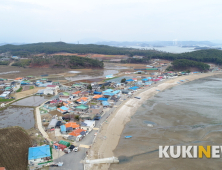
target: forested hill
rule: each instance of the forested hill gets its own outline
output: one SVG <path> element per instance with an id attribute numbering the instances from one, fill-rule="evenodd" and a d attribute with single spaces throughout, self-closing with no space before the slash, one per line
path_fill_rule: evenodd
<path id="1" fill-rule="evenodd" d="M 130 58 L 126 60 L 122 60 L 123 63 L 146 63 L 150 60 L 148 59 L 156 59 L 154 58 L 170 60 L 172 61 L 180 59 L 186 59 L 201 62 L 207 62 L 214 63 L 220 65 L 222 65 L 222 50 L 210 49 L 208 50 L 201 50 L 190 52 L 177 54 L 171 53 L 164 53 L 154 54 L 148 55 L 142 59 L 140 59 Z"/>
<path id="2" fill-rule="evenodd" d="M 28 59 L 26 59 L 20 60 L 13 63 L 12 66 L 26 67 L 28 66 L 32 68 L 46 66 L 46 67 L 55 68 L 59 67 L 62 68 L 80 69 L 85 68 L 103 68 L 104 66 L 103 62 L 98 60 L 87 58 L 75 56 L 59 56 L 47 57 L 43 58 L 43 57 L 36 56 Z"/>
<path id="3" fill-rule="evenodd" d="M 124 48 L 114 47 L 103 45 L 83 44 L 69 44 L 62 42 L 53 42 L 51 43 L 38 43 L 34 44 L 18 45 L 8 45 L 0 46 L 0 53 L 9 52 L 13 55 L 23 56 L 23 57 L 35 54 L 43 53 L 47 54 L 60 53 L 58 52 L 76 53 L 83 54 L 92 53 L 97 54 L 118 55 L 126 55 L 130 56 L 137 55 L 141 55 L 145 56 L 146 55 L 150 55 L 160 53 L 160 52 L 153 50 L 141 50 L 129 48 Z"/>
<path id="4" fill-rule="evenodd" d="M 205 71 L 209 70 L 210 66 L 207 64 L 200 62 L 184 59 L 177 59 L 179 60 L 174 60 L 171 64 L 173 65 L 167 68 L 167 70 L 171 71 L 175 71 L 175 70 L 179 71 L 183 71 L 187 69 L 188 71 L 191 68 L 197 68 L 201 71 Z"/>
<path id="5" fill-rule="evenodd" d="M 128 55 L 130 58 L 121 62 L 134 63 L 148 63 L 150 59 L 155 58 L 171 60 L 173 61 L 179 59 L 185 59 L 192 60 L 200 62 L 209 62 L 217 64 L 222 65 L 222 50 L 211 49 L 207 50 L 200 50 L 192 52 L 183 53 L 177 54 L 164 52 L 160 52 L 155 50 L 144 50 L 129 48 L 125 48 L 113 47 L 104 45 L 82 44 L 69 44 L 62 42 L 55 42 L 51 43 L 41 43 L 21 45 L 8 45 L 0 46 L 0 53 L 9 52 L 13 55 L 17 55 L 23 57 L 33 56 L 40 53 L 51 54 L 62 52 L 72 53 L 85 54 L 91 53 L 95 54 L 116 55 Z M 135 55 L 145 56 L 143 59 L 136 59 L 131 57 Z"/>

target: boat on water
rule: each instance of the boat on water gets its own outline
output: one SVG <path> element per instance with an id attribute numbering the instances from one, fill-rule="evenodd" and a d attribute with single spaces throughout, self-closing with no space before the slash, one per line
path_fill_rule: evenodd
<path id="1" fill-rule="evenodd" d="M 125 136 L 125 139 L 132 138 L 132 136 Z"/>
<path id="2" fill-rule="evenodd" d="M 153 127 L 153 124 L 147 124 L 148 127 Z"/>

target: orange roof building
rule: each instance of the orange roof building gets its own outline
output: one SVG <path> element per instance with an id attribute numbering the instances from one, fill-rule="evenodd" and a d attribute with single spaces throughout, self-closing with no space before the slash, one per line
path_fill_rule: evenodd
<path id="1" fill-rule="evenodd" d="M 15 80 L 23 80 L 23 77 L 17 77 L 19 78 L 15 78 Z"/>
<path id="2" fill-rule="evenodd" d="M 66 128 L 69 127 L 73 127 L 71 128 L 76 129 L 80 127 L 77 123 L 76 125 L 76 122 L 70 122 L 65 124 Z"/>
<path id="3" fill-rule="evenodd" d="M 84 102 L 88 100 L 88 97 L 82 97 L 78 99 L 77 102 Z"/>
<path id="4" fill-rule="evenodd" d="M 94 97 L 93 95 L 93 99 L 96 99 L 104 97 L 101 95 L 95 95 Z"/>
<path id="5" fill-rule="evenodd" d="M 71 94 L 79 95 L 77 94 L 81 93 L 81 91 L 77 91 Z"/>
<path id="6" fill-rule="evenodd" d="M 76 136 L 76 137 L 79 136 L 82 131 L 86 131 L 82 129 L 77 129 L 75 130 L 70 133 L 69 134 L 69 135 Z"/>
<path id="7" fill-rule="evenodd" d="M 66 102 L 63 102 L 64 106 L 67 106 L 73 102 L 68 101 L 64 101 Z"/>

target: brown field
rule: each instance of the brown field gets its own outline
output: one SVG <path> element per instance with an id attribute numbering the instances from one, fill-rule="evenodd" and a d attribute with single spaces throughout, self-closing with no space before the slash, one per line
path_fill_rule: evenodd
<path id="1" fill-rule="evenodd" d="M 118 66 L 129 67 L 147 67 L 145 66 L 149 64 L 138 64 L 128 63 L 126 64 L 117 64 Z"/>
<path id="2" fill-rule="evenodd" d="M 113 59 L 127 59 L 128 57 L 129 56 L 121 55 L 112 55 L 96 54 L 86 54 L 70 53 L 56 53 L 51 55 L 56 55 L 71 56 L 76 56 L 83 57 L 87 57 L 95 59 L 97 58 L 98 59 L 108 60 Z"/>
<path id="3" fill-rule="evenodd" d="M 63 118 L 64 115 L 58 111 L 56 110 L 55 110 L 48 113 L 52 116 L 57 115 L 58 116 L 62 116 Z"/>
<path id="4" fill-rule="evenodd" d="M 25 97 L 33 94 L 37 92 L 38 90 L 46 88 L 44 87 L 34 87 L 36 88 L 32 89 L 20 92 L 12 94 L 11 96 L 16 98 L 16 99 Z"/>
<path id="5" fill-rule="evenodd" d="M 23 87 L 22 91 L 26 91 L 31 89 L 29 88 L 32 86 L 35 88 L 35 86 L 34 85 L 30 85 L 28 86 L 23 86 L 22 89 Z"/>
<path id="6" fill-rule="evenodd" d="M 59 53 L 55 53 L 51 55 L 57 55 L 70 56 L 76 56 L 85 57 L 89 54 L 86 54 L 82 55 L 84 54 L 70 53 L 63 52 Z"/>
<path id="7" fill-rule="evenodd" d="M 53 69 L 51 68 L 25 68 L 13 66 L 5 66 L 1 65 L 0 68 L 0 73 L 12 71 L 18 71 L 20 72 L 5 74 L 0 74 L 1 79 L 2 78 L 5 78 L 14 79 L 18 77 L 33 76 L 38 76 L 46 74 L 56 74 L 63 73 L 69 70 L 70 69 L 60 68 Z"/>
<path id="8" fill-rule="evenodd" d="M 19 127 L 10 127 L 12 128 L 8 128 L 0 129 L 0 167 L 4 167 L 8 170 L 23 170 L 27 169 L 28 159 L 28 148 L 32 146 L 32 141 L 28 134 L 25 131 L 25 130 Z"/>

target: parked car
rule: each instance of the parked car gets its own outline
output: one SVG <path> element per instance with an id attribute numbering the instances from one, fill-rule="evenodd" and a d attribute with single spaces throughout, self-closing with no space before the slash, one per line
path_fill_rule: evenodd
<path id="1" fill-rule="evenodd" d="M 76 153 L 78 151 L 78 147 L 75 147 L 74 150 Z"/>
<path id="2" fill-rule="evenodd" d="M 69 149 L 72 150 L 76 147 L 74 145 L 70 145 Z"/>
<path id="3" fill-rule="evenodd" d="M 101 116 L 100 115 L 96 115 L 93 120 L 100 120 Z"/>
<path id="4" fill-rule="evenodd" d="M 140 97 L 139 97 L 135 97 L 133 98 L 140 99 Z"/>
<path id="5" fill-rule="evenodd" d="M 68 117 L 62 117 L 63 121 L 64 120 L 70 121 L 70 118 Z"/>

